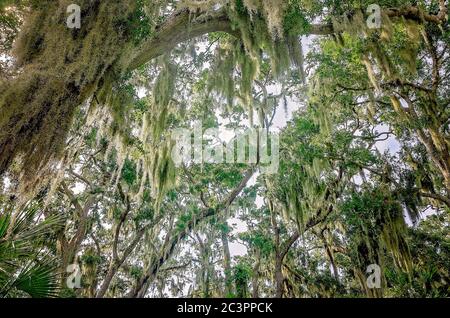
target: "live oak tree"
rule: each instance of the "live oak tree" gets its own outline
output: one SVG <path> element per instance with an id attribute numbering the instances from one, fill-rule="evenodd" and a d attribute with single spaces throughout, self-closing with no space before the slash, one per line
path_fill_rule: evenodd
<path id="1" fill-rule="evenodd" d="M 448 296 L 448 215 L 450 204 L 450 158 L 448 90 L 448 3 L 444 1 L 380 1 L 380 28 L 371 28 L 371 1 L 351 2 L 298 0 L 120 1 L 80 0 L 81 28 L 67 27 L 69 1 L 0 1 L 0 242 L 0 296 L 127 297 L 169 296 L 220 297 L 247 297 Z M 257 127 L 273 131 L 275 117 L 295 104 L 298 109 L 280 133 L 280 166 L 276 175 L 262 175 L 259 164 L 199 164 L 191 161 L 178 168 L 171 158 L 173 128 L 190 128 L 201 120 L 203 129 Z M 381 267 L 382 289 L 367 287 L 365 270 L 373 263 Z M 71 263 L 81 266 L 82 288 L 67 288 Z M 231 245 L 238 242 L 247 248 L 243 256 L 233 256 Z M 308 56 L 303 53 L 305 35 L 314 35 Z M 386 146 L 398 145 L 399 151 L 382 152 Z M 422 221 L 423 211 L 436 214 Z M 31 278 L 36 284 L 23 283 Z"/>
<path id="2" fill-rule="evenodd" d="M 83 21 L 80 29 L 68 29 L 65 24 L 68 1 L 29 3 L 32 11 L 18 36 L 16 51 L 16 65 L 23 69 L 12 80 L 21 85 L 15 85 L 10 81 L 3 81 L 1 86 L 2 102 L 0 173 L 4 173 L 18 155 L 23 154 L 25 178 L 35 178 L 34 174 L 46 163 L 59 154 L 76 109 L 102 90 L 107 97 L 112 83 L 125 73 L 167 52 L 178 43 L 203 34 L 218 31 L 225 31 L 239 37 L 246 49 L 243 59 L 242 91 L 245 95 L 257 71 L 258 50 L 266 50 L 273 58 L 275 69 L 281 68 L 285 63 L 281 44 L 287 40 L 293 59 L 299 62 L 298 49 L 293 44 L 298 42 L 290 40 L 292 36 L 306 34 L 336 34 L 365 26 L 360 11 L 339 23 L 340 16 L 335 16 L 328 24 L 312 25 L 309 20 L 321 15 L 314 3 L 271 1 L 199 1 L 181 2 L 181 6 L 187 8 L 179 10 L 167 9 L 168 2 L 148 3 L 144 1 L 114 2 L 80 2 Z M 412 5 L 388 10 L 382 17 L 408 19 L 407 23 L 419 23 L 421 18 L 425 24 L 442 25 L 446 19 L 445 1 L 439 1 L 438 14 L 432 14 Z M 345 12 L 345 6 L 335 8 L 331 5 L 332 11 Z M 383 69 L 391 77 L 393 71 L 382 64 Z M 156 23 L 161 13 L 165 17 L 162 24 Z M 289 35 L 278 43 L 275 38 Z M 375 48 L 377 53 L 382 54 L 380 48 Z M 377 56 L 382 62 L 387 59 Z M 325 16 L 322 20 L 333 18 Z M 443 162 L 444 171 L 447 163 Z M 143 22 L 150 25 L 141 26 Z"/>

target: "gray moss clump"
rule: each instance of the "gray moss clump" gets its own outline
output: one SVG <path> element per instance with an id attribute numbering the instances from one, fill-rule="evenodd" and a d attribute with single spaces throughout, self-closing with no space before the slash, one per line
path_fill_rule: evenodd
<path id="1" fill-rule="evenodd" d="M 108 84 L 103 80 L 107 74 L 119 74 L 127 67 L 124 57 L 130 48 L 126 26 L 122 21 L 135 10 L 133 2 L 115 1 L 91 1 L 83 0 L 78 4 L 83 8 L 81 30 L 66 28 L 67 8 L 71 1 L 42 1 L 25 22 L 15 47 L 15 57 L 21 73 L 9 82 L 0 82 L 0 174 L 4 173 L 16 158 L 23 176 L 21 176 L 25 188 L 31 187 L 42 178 L 55 159 L 61 152 L 76 108 L 84 103 L 98 88 Z"/>

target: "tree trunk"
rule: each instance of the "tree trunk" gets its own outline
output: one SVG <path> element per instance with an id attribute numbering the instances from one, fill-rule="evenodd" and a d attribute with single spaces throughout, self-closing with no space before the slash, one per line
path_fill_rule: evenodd
<path id="1" fill-rule="evenodd" d="M 276 298 L 282 298 L 283 296 L 283 289 L 284 277 L 282 273 L 282 265 L 283 261 L 280 256 L 281 255 L 276 255 L 275 262 L 275 273 L 276 293 Z"/>
<path id="2" fill-rule="evenodd" d="M 333 254 L 330 248 L 326 243 L 325 246 L 324 246 L 331 266 L 332 272 L 337 281 L 338 279 L 339 281 L 339 277 L 337 268 L 335 263 Z"/>
<path id="3" fill-rule="evenodd" d="M 271 223 L 275 238 L 275 252 L 274 256 L 275 260 L 274 276 L 275 282 L 275 298 L 282 298 L 283 290 L 283 284 L 284 278 L 282 272 L 282 266 L 284 255 L 282 255 L 280 237 L 280 229 L 277 223 L 275 212 L 271 208 Z"/>
<path id="4" fill-rule="evenodd" d="M 257 256 L 257 260 L 253 268 L 252 285 L 252 298 L 256 299 L 259 298 L 259 272 L 261 261 L 261 256 L 259 250 L 256 252 Z"/>
<path id="5" fill-rule="evenodd" d="M 231 261 L 230 252 L 229 248 L 228 235 L 226 231 L 222 229 L 221 232 L 221 237 L 223 249 L 223 262 L 225 281 L 225 286 L 224 295 L 225 297 L 229 297 L 233 292 L 233 281 L 231 275 Z"/>
<path id="6" fill-rule="evenodd" d="M 333 274 L 337 281 L 338 280 L 339 280 L 338 270 L 334 259 L 334 254 L 331 248 L 327 242 L 323 231 L 321 231 L 320 236 L 324 245 L 324 248 L 326 252 L 327 256 L 329 260 L 332 271 Z"/>
<path id="7" fill-rule="evenodd" d="M 113 262 L 112 262 L 109 267 L 106 275 L 101 286 L 96 295 L 96 298 L 103 298 L 107 291 L 110 285 L 110 284 L 116 273 L 119 268 L 119 266 L 117 263 Z"/>

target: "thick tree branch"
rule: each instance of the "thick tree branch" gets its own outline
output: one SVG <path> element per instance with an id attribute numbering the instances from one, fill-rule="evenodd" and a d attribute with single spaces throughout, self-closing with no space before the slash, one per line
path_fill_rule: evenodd
<path id="1" fill-rule="evenodd" d="M 175 13 L 162 24 L 156 28 L 156 34 L 150 39 L 142 44 L 136 51 L 129 66 L 129 69 L 135 69 L 149 61 L 171 50 L 178 44 L 197 37 L 213 32 L 225 32 L 237 37 L 241 37 L 239 30 L 233 29 L 225 9 L 211 13 L 191 13 L 186 8 Z M 440 1 L 440 10 L 438 14 L 434 15 L 422 11 L 417 7 L 413 6 L 385 9 L 386 15 L 393 18 L 398 17 L 419 21 L 425 21 L 438 24 L 446 23 L 448 10 L 444 0 Z M 311 35 L 329 35 L 335 33 L 334 29 L 332 24 L 311 24 L 307 29 L 306 34 Z"/>
<path id="2" fill-rule="evenodd" d="M 215 208 L 203 209 L 199 216 L 194 217 L 186 226 L 184 230 L 177 231 L 170 241 L 169 248 L 164 251 L 163 252 L 160 258 L 156 259 L 150 266 L 146 273 L 128 295 L 128 297 L 133 298 L 138 296 L 142 288 L 146 285 L 149 280 L 156 275 L 163 264 L 170 258 L 179 242 L 181 242 L 192 230 L 197 224 L 210 217 L 216 215 L 221 211 L 226 210 L 235 200 L 245 187 L 256 171 L 256 167 L 252 166 L 244 175 L 243 179 L 239 184 L 228 196 L 224 201 Z"/>
<path id="3" fill-rule="evenodd" d="M 444 196 L 434 193 L 429 193 L 421 191 L 420 193 L 419 191 L 419 195 L 423 197 L 434 199 L 440 201 L 444 203 L 450 208 L 450 199 Z"/>
<path id="4" fill-rule="evenodd" d="M 231 23 L 224 11 L 207 14 L 196 15 L 185 9 L 175 13 L 156 29 L 156 34 L 150 39 L 142 44 L 138 49 L 130 64 L 130 69 L 134 69 L 159 56 L 170 51 L 178 44 L 205 34 L 213 32 L 226 32 L 235 35 L 239 34 L 231 29 Z"/>
<path id="5" fill-rule="evenodd" d="M 140 45 L 132 59 L 128 69 L 135 69 L 149 61 L 165 53 L 169 52 L 177 45 L 188 40 L 213 32 L 226 32 L 236 37 L 240 37 L 240 31 L 232 28 L 232 24 L 224 10 L 212 13 L 194 14 L 185 9 L 175 13 L 156 29 L 156 33 L 152 38 Z M 308 34 L 321 35 L 333 34 L 333 26 L 326 24 L 314 24 L 309 27 Z"/>

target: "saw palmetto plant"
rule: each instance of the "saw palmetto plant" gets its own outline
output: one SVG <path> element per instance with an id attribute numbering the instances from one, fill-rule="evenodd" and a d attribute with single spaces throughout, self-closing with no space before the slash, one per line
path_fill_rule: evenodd
<path id="1" fill-rule="evenodd" d="M 16 297 L 20 296 L 31 297 L 54 297 L 58 295 L 59 284 L 58 281 L 58 267 L 52 256 L 49 241 L 54 234 L 63 225 L 61 216 L 56 216 L 50 217 L 44 220 L 39 220 L 40 216 L 39 211 L 41 207 L 37 205 L 28 206 L 15 215 L 9 211 L 2 212 L 0 218 L 0 297 Z"/>

